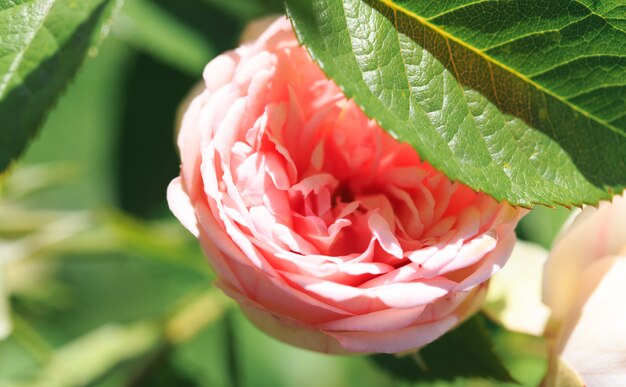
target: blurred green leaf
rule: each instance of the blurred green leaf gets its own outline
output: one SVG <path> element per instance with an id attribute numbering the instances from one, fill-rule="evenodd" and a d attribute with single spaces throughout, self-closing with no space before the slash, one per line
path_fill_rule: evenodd
<path id="1" fill-rule="evenodd" d="M 21 199 L 19 205 L 48 210 L 55 209 L 82 209 L 105 205 L 114 205 L 116 200 L 115 169 L 117 157 L 114 151 L 114 146 L 120 130 L 119 123 L 127 91 L 123 88 L 128 67 L 132 62 L 134 54 L 125 44 L 113 37 L 104 41 L 100 47 L 98 56 L 86 62 L 77 75 L 76 81 L 72 83 L 51 112 L 41 132 L 32 142 L 16 167 L 31 171 L 31 166 L 41 171 L 32 174 L 33 179 L 38 179 L 50 169 L 50 175 L 58 175 L 57 184 L 29 192 L 28 196 Z M 11 169 L 11 174 L 19 172 L 19 168 Z M 7 185 L 11 183 L 13 177 L 9 176 Z"/>
<path id="2" fill-rule="evenodd" d="M 391 378 L 372 365 L 365 356 L 334 356 L 301 349 L 281 342 L 267 335 L 251 324 L 239 309 L 235 309 L 233 330 L 237 364 L 240 380 L 240 387 L 259 387 L 259 381 L 263 381 L 262 385 L 276 387 L 316 387 L 320 386 L 349 387 L 357 386 L 368 387 L 395 387 L 399 386 Z"/>
<path id="3" fill-rule="evenodd" d="M 38 327 L 56 336 L 56 340 L 64 341 L 68 337 L 74 337 L 106 323 L 123 323 L 140 319 L 148 319 L 155 318 L 169 312 L 171 308 L 186 297 L 191 292 L 196 292 L 209 286 L 205 276 L 185 268 L 155 260 L 150 260 L 145 257 L 135 257 L 131 254 L 121 252 L 104 254 L 90 254 L 86 256 L 67 257 L 59 263 L 57 278 L 67 289 L 67 305 L 63 310 L 53 311 L 43 320 L 39 318 L 32 322 Z"/>
<path id="4" fill-rule="evenodd" d="M 76 339 L 56 350 L 51 358 L 35 380 L 24 386 L 31 386 L 68 387 L 89 385 L 117 364 L 137 357 L 151 350 L 160 342 L 160 338 L 158 325 L 146 321 L 125 326 L 119 325 L 104 325 Z"/>
<path id="5" fill-rule="evenodd" d="M 0 132 L 0 171 L 4 170 L 13 158 L 20 154 L 28 141 L 42 122 L 47 111 L 52 105 L 88 54 L 106 34 L 112 16 L 122 3 L 122 0 L 57 0 L 27 0 L 18 2 L 3 0 L 0 4 L 0 35 L 4 37 L 0 42 L 0 118 L 2 125 Z"/>
<path id="6" fill-rule="evenodd" d="M 228 322 L 226 319 L 222 319 L 213 324 L 206 326 L 195 338 L 176 347 L 172 354 L 171 365 L 194 381 L 196 386 L 209 387 L 229 387 L 233 386 L 230 378 L 228 357 L 224 355 L 229 351 L 226 331 Z M 240 369 L 235 372 L 241 372 Z"/>
<path id="7" fill-rule="evenodd" d="M 233 16 L 245 21 L 249 21 L 255 18 L 263 16 L 270 13 L 283 13 L 282 0 L 200 0 L 216 8 L 218 8 L 228 13 Z"/>
<path id="8" fill-rule="evenodd" d="M 176 220 L 144 222 L 119 212 L 111 211 L 102 211 L 102 221 L 105 227 L 109 228 L 119 242 L 117 249 L 134 252 L 139 256 L 153 257 L 161 261 L 190 268 L 206 275 L 208 279 L 213 277 L 212 271 L 196 240 Z"/>
<path id="9" fill-rule="evenodd" d="M 542 387 L 576 387 L 585 386 L 585 383 L 577 372 L 563 360 L 559 357 L 553 359 L 553 367 L 554 367 L 541 384 Z"/>
<path id="10" fill-rule="evenodd" d="M 572 213 L 572 211 L 562 207 L 554 208 L 549 208 L 541 206 L 536 206 L 533 210 L 522 219 L 518 225 L 516 232 L 520 238 L 537 243 L 549 250 L 555 238 L 558 234 L 563 224 Z"/>
<path id="11" fill-rule="evenodd" d="M 111 382 L 107 379 L 103 385 L 98 384 L 99 387 L 105 387 L 108 385 L 115 387 L 122 385 L 129 385 L 133 387 L 175 386 L 178 387 L 197 387 L 195 380 L 174 366 L 173 361 L 171 356 L 163 355 L 157 355 L 150 367 L 145 370 L 145 373 L 139 373 L 137 376 L 128 378 L 120 383 L 116 384 L 106 384 Z"/>
<path id="12" fill-rule="evenodd" d="M 11 173 L 5 175 L 3 180 L 0 185 L 0 204 L 9 200 L 18 200 L 37 192 L 68 182 L 78 177 L 78 168 L 70 163 L 63 162 L 26 166 L 20 166 L 12 169 Z"/>
<path id="13" fill-rule="evenodd" d="M 13 376 L 11 380 L 29 379 L 43 369 L 46 373 L 57 374 L 53 378 L 65 380 L 66 374 L 79 373 L 83 371 L 64 371 L 63 367 L 72 363 L 69 359 L 85 357 L 85 361 L 91 362 L 92 371 L 84 370 L 92 377 L 96 377 L 127 358 L 126 340 L 134 340 L 146 344 L 145 348 L 164 343 L 175 345 L 191 338 L 206 325 L 212 324 L 219 319 L 225 307 L 222 296 L 214 289 L 210 288 L 205 276 L 178 266 L 122 254 L 91 254 L 78 258 L 66 257 L 58 262 L 57 273 L 53 279 L 65 288 L 63 304 L 56 308 L 27 308 L 20 298 L 16 299 L 14 311 L 24 324 L 16 324 L 15 337 L 22 348 L 27 348 L 32 357 L 46 365 L 40 369 L 34 365 Z M 103 326 L 116 326 L 124 329 L 114 329 L 108 354 L 103 349 L 100 358 L 93 345 L 72 346 L 72 342 L 83 343 L 82 338 L 90 338 L 91 332 L 99 332 Z M 67 345 L 71 348 L 87 351 L 83 356 L 78 350 L 69 351 L 72 356 L 62 355 L 60 360 L 58 351 L 63 352 Z M 143 331 L 157 329 L 157 338 L 146 341 Z M 43 350 L 39 349 L 49 345 L 53 351 Z M 5 376 L 0 373 L 0 385 Z M 96 333 L 95 337 L 104 337 Z M 89 339 L 85 343 L 94 343 Z M 0 350 L 0 356 L 6 355 Z M 59 295 L 54 295 L 56 301 Z"/>
<path id="14" fill-rule="evenodd" d="M 8 287 L 6 281 L 6 273 L 5 275 L 6 265 L 1 254 L 0 257 L 0 343 L 9 336 L 11 332 L 12 327 L 9 314 L 9 300 Z"/>
<path id="15" fill-rule="evenodd" d="M 202 366 L 195 370 L 205 375 L 211 375 L 211 387 L 237 385 L 230 377 L 228 358 L 227 354 L 230 350 L 226 336 L 228 321 L 227 317 L 231 303 L 221 292 L 215 289 L 210 289 L 199 294 L 193 295 L 186 301 L 177 306 L 173 314 L 168 317 L 164 329 L 164 336 L 168 346 L 163 346 L 160 353 L 149 361 L 132 381 L 132 386 L 147 386 L 162 385 L 191 386 L 202 385 L 203 377 L 189 372 L 190 368 L 185 368 L 186 364 L 178 362 L 179 354 L 184 353 L 186 348 L 196 348 L 200 350 L 196 357 L 187 358 L 190 362 Z M 209 336 L 213 339 L 210 343 L 202 340 L 208 331 L 218 334 Z M 239 370 L 234 370 L 235 375 Z"/>
<path id="16" fill-rule="evenodd" d="M 116 36 L 139 50 L 149 54 L 173 67 L 198 78 L 207 62 L 216 55 L 215 49 L 201 34 L 153 2 L 144 0 L 134 0 L 126 3 L 120 16 L 113 26 L 113 31 Z"/>
<path id="17" fill-rule="evenodd" d="M 12 335 L 6 340 L 0 343 L 0 385 L 9 387 L 14 385 L 16 381 L 20 381 L 25 379 L 25 375 L 29 375 L 38 365 L 37 361 L 18 342 Z"/>
<path id="18" fill-rule="evenodd" d="M 498 355 L 494 350 L 494 345 L 488 331 L 485 326 L 484 317 L 477 315 L 468 320 L 458 327 L 417 352 L 402 356 L 380 354 L 369 356 L 372 360 L 384 370 L 395 378 L 415 382 L 424 381 L 453 380 L 460 377 L 490 379 L 503 382 L 514 382 L 514 380 Z"/>
<path id="19" fill-rule="evenodd" d="M 13 314 L 13 318 L 15 323 L 14 331 L 12 337 L 38 364 L 43 364 L 49 360 L 53 353 L 53 349 L 45 338 L 38 333 L 29 322 L 25 320 L 16 314 Z"/>
<path id="20" fill-rule="evenodd" d="M 486 324 L 489 330 L 490 336 L 494 343 L 494 349 L 508 370 L 510 370 L 512 377 L 523 386 L 538 386 L 547 371 L 548 363 L 548 341 L 543 337 L 510 331 L 486 319 Z"/>
<path id="21" fill-rule="evenodd" d="M 118 204 L 120 209 L 137 217 L 152 218 L 173 218 L 167 205 L 165 192 L 170 181 L 179 174 L 180 159 L 176 151 L 174 129 L 178 104 L 183 100 L 193 85 L 199 81 L 199 76 L 191 77 L 145 54 L 140 54 L 129 70 L 122 116 L 115 151 L 115 167 Z M 146 90 L 155 90 L 158 92 L 146 93 Z"/>
<path id="22" fill-rule="evenodd" d="M 18 239 L 7 242 L 0 240 L 0 246 L 3 250 L 3 259 L 5 263 L 10 263 L 31 257 L 39 252 L 65 240 L 69 239 L 86 230 L 90 227 L 93 221 L 90 216 L 90 214 L 86 212 L 75 212 L 61 217 Z"/>

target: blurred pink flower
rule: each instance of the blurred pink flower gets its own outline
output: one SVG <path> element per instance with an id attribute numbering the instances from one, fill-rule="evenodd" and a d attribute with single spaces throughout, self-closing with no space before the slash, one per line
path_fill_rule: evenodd
<path id="1" fill-rule="evenodd" d="M 552 314 L 546 329 L 547 336 L 553 339 L 553 355 L 550 374 L 545 385 L 553 385 L 559 377 L 559 359 L 577 372 L 587 386 L 623 386 L 626 382 L 626 198 L 616 195 L 611 203 L 603 201 L 598 208 L 587 207 L 564 228 L 557 240 L 545 264 L 544 270 L 543 301 L 551 309 Z"/>
<path id="2" fill-rule="evenodd" d="M 421 347 L 453 328 L 482 304 L 487 280 L 504 265 L 515 243 L 514 228 L 524 211 L 496 201 L 450 180 L 421 160 L 413 148 L 394 139 L 371 120 L 326 77 L 297 42 L 289 22 L 281 17 L 254 42 L 215 58 L 204 70 L 205 89 L 191 102 L 184 115 L 178 139 L 182 163 L 180 176 L 172 181 L 168 190 L 169 205 L 176 216 L 200 241 L 218 275 L 218 285 L 239 303 L 251 321 L 268 333 L 294 345 L 324 352 L 398 352 Z"/>

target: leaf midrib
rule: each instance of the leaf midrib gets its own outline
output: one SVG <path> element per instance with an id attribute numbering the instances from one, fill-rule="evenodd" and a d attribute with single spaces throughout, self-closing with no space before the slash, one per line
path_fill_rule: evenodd
<path id="1" fill-rule="evenodd" d="M 542 92 L 551 96 L 569 107 L 573 110 L 607 128 L 622 137 L 626 137 L 626 134 L 622 132 L 608 122 L 580 108 L 576 105 L 564 99 L 550 90 L 543 87 L 531 79 L 485 53 L 481 50 L 467 43 L 430 22 L 425 18 L 403 7 L 398 5 L 392 0 L 378 0 L 379 2 L 393 10 L 398 11 L 415 20 L 426 28 L 430 29 L 435 33 L 447 39 L 451 40 L 481 57 L 488 63 L 495 65 L 517 77 Z M 591 10 L 585 5 L 581 3 L 591 12 L 596 13 Z"/>
<path id="2" fill-rule="evenodd" d="M 50 10 L 56 2 L 56 0 L 49 0 L 47 8 L 43 11 L 45 14 L 41 19 L 39 23 L 27 39 L 27 43 L 17 53 L 15 58 L 10 65 L 7 72 L 0 83 L 0 99 L 2 99 L 7 88 L 11 81 L 17 73 L 26 53 L 30 47 L 43 26 L 44 26 L 45 22 L 50 14 Z M 24 3 L 4 10 L 5 12 L 16 7 L 23 6 L 30 3 Z"/>

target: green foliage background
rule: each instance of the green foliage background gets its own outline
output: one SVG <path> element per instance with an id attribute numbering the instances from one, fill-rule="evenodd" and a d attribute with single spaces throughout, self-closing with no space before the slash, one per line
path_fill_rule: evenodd
<path id="1" fill-rule="evenodd" d="M 195 240 L 170 215 L 165 200 L 165 187 L 178 172 L 178 159 L 172 138 L 178 104 L 200 77 L 204 64 L 218 53 L 236 46 L 240 32 L 250 19 L 281 10 L 280 3 L 260 0 L 207 0 L 149 1 L 129 0 L 96 57 L 89 58 L 19 162 L 3 175 L 0 202 L 0 235 L 2 254 L 15 260 L 2 267 L 11 293 L 13 335 L 0 343 L 0 386 L 347 386 L 479 386 L 504 385 L 483 378 L 455 379 L 459 374 L 412 372 L 419 362 L 372 359 L 365 357 L 334 357 L 300 350 L 272 340 L 251 326 L 232 303 L 211 287 L 211 272 Z M 493 341 L 494 349 L 514 378 L 524 385 L 537 385 L 545 371 L 545 346 L 541 340 L 508 332 L 479 316 L 472 324 L 479 324 Z M 568 211 L 539 207 L 521 223 L 519 236 L 549 246 Z M 459 359 L 447 359 L 436 346 L 429 351 L 435 356 L 427 359 L 432 369 L 454 369 L 454 362 L 464 363 L 465 352 L 452 336 L 442 343 L 459 354 Z"/>

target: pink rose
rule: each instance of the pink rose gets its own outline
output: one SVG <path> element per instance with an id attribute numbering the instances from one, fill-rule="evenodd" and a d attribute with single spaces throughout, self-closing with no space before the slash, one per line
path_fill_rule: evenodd
<path id="1" fill-rule="evenodd" d="M 523 212 L 447 179 L 420 158 L 414 149 L 392 138 L 341 93 L 340 89 L 326 78 L 297 41 L 288 21 L 283 17 L 270 26 L 257 41 L 215 58 L 204 70 L 205 90 L 192 101 L 184 116 L 178 139 L 182 161 L 181 176 L 171 182 L 167 196 L 173 213 L 199 239 L 217 273 L 219 286 L 239 303 L 249 318 L 264 331 L 292 344 L 324 352 L 398 352 L 423 346 L 451 329 L 481 306 L 487 280 L 504 265 L 515 243 L 514 228 Z"/>

